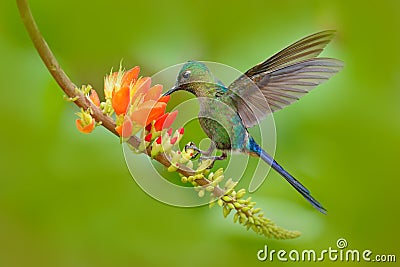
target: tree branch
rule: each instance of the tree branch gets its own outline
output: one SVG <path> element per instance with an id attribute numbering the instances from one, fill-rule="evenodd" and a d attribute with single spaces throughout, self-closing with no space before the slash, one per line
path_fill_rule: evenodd
<path id="1" fill-rule="evenodd" d="M 84 95 L 80 91 L 76 90 L 77 86 L 70 79 L 60 66 L 54 55 L 40 32 L 29 7 L 27 0 L 17 0 L 17 3 L 21 18 L 36 49 L 48 70 L 60 87 L 70 99 L 77 99 L 74 103 L 79 107 L 85 110 L 89 108 L 92 110 L 92 115 L 96 122 L 101 122 L 104 127 L 119 138 L 119 136 L 115 129 L 116 125 L 114 120 L 110 117 L 106 115 Z M 154 158 L 159 162 L 168 168 L 171 164 L 164 153 L 160 153 Z M 182 167 L 176 170 L 185 176 L 190 176 L 195 174 L 195 171 L 187 167 Z M 127 142 L 134 147 L 139 147 L 140 141 L 136 136 L 132 136 Z M 196 180 L 199 185 L 204 186 L 212 183 L 207 179 L 204 178 Z M 220 188 L 215 186 L 214 193 L 215 196 L 222 196 L 225 192 Z M 147 149 L 146 154 L 150 155 L 150 151 Z"/>

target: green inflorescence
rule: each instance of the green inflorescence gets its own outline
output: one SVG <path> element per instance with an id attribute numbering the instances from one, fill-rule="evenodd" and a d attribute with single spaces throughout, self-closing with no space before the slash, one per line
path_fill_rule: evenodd
<path id="1" fill-rule="evenodd" d="M 198 193 L 199 197 L 204 197 L 207 191 L 210 193 L 211 197 L 210 207 L 215 206 L 216 202 L 222 209 L 223 215 L 226 219 L 233 210 L 235 212 L 233 218 L 234 223 L 238 222 L 240 224 L 244 226 L 247 230 L 251 229 L 255 232 L 268 238 L 285 239 L 292 239 L 300 236 L 300 232 L 288 230 L 278 226 L 269 219 L 265 217 L 261 209 L 256 207 L 256 202 L 252 201 L 252 197 L 245 198 L 246 190 L 244 189 L 235 190 L 238 183 L 229 178 L 225 183 L 223 189 L 223 194 L 219 195 L 215 195 L 215 190 L 225 178 L 223 168 L 219 168 L 216 172 L 209 172 L 208 176 L 204 173 L 200 173 L 196 175 L 187 177 L 181 176 L 182 182 L 191 182 Z M 209 184 L 201 186 L 195 181 L 199 179 L 207 179 Z"/>
<path id="2" fill-rule="evenodd" d="M 251 229 L 256 233 L 264 236 L 268 238 L 285 239 L 292 239 L 300 236 L 300 232 L 288 230 L 278 226 L 264 215 L 261 208 L 256 207 L 256 202 L 252 201 L 251 197 L 245 198 L 246 193 L 246 189 L 240 189 L 236 191 L 237 182 L 235 182 L 230 178 L 226 180 L 223 187 L 219 186 L 225 179 L 223 167 L 213 172 L 209 168 L 214 163 L 210 160 L 202 160 L 194 170 L 195 175 L 185 176 L 179 173 L 182 183 L 191 183 L 199 197 L 205 197 L 206 193 L 211 197 L 210 202 L 210 208 L 217 205 L 222 207 L 223 216 L 226 218 L 234 211 L 233 219 L 234 223 L 238 223 L 244 226 L 247 230 Z M 167 168 L 171 172 L 177 171 L 183 165 L 192 169 L 194 166 L 192 159 L 196 152 L 191 149 L 185 149 L 181 151 L 175 151 L 175 145 L 162 148 L 164 143 L 169 144 L 170 135 L 166 138 L 162 138 L 162 142 L 158 144 L 153 140 L 145 145 L 151 148 L 153 158 L 157 153 L 166 153 L 171 161 L 171 165 Z M 165 132 L 160 135 L 164 136 Z"/>
<path id="3" fill-rule="evenodd" d="M 271 237 L 279 239 L 289 239 L 298 237 L 301 234 L 297 231 L 291 231 L 278 226 L 269 219 L 265 217 L 263 212 L 261 212 L 261 208 L 256 208 L 256 202 L 252 201 L 252 197 L 245 198 L 246 190 L 242 189 L 235 191 L 234 186 L 230 188 L 229 183 L 234 183 L 230 180 L 227 180 L 228 187 L 226 187 L 227 193 L 217 200 L 218 205 L 222 207 L 224 217 L 226 217 L 233 211 L 235 211 L 233 218 L 234 223 L 238 222 L 240 224 L 244 226 L 248 229 L 251 229 L 255 232 L 266 237 L 271 238 Z"/>

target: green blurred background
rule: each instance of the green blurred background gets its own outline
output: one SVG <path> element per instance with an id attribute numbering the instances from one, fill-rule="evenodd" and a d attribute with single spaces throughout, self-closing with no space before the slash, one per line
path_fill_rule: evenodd
<path id="1" fill-rule="evenodd" d="M 89 136 L 79 133 L 74 126 L 76 107 L 63 100 L 63 93 L 51 78 L 33 47 L 20 21 L 15 2 L 9 0 L 0 2 L 0 60 L 1 98 L 0 111 L 2 116 L 0 146 L 0 266 L 231 266 L 282 265 L 281 261 L 259 263 L 255 254 L 267 244 L 270 249 L 326 249 L 330 246 L 336 249 L 336 240 L 341 237 L 347 240 L 349 249 L 370 249 L 375 254 L 395 254 L 400 257 L 399 209 L 400 87 L 400 1 L 377 1 L 368 3 L 357 1 L 208 1 L 46 1 L 42 0 L 30 1 L 31 7 L 43 34 L 65 70 L 76 84 L 88 83 L 102 89 L 103 76 L 123 58 L 124 67 L 141 65 L 143 75 L 150 75 L 166 67 L 191 59 L 221 62 L 243 71 L 300 38 L 323 29 L 337 29 L 338 35 L 323 55 L 343 59 L 346 64 L 344 70 L 297 103 L 275 114 L 277 130 L 277 145 L 276 158 L 304 182 L 329 211 L 327 217 L 319 214 L 293 191 L 276 173 L 271 173 L 262 188 L 252 195 L 269 217 L 282 226 L 302 231 L 303 236 L 295 240 L 283 241 L 265 239 L 232 223 L 232 219 L 223 219 L 220 208 L 176 208 L 157 202 L 143 192 L 130 177 L 118 139 L 100 127 Z M 324 265 L 338 266 L 345 263 L 325 261 Z M 310 263 L 296 263 L 306 267 Z"/>

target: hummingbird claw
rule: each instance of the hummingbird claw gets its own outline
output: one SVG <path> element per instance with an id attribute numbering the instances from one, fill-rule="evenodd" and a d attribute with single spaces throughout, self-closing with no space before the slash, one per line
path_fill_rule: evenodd
<path id="1" fill-rule="evenodd" d="M 194 150 L 196 152 L 192 157 L 192 158 L 196 158 L 199 154 L 202 154 L 202 151 L 198 148 L 197 147 L 195 144 L 196 143 L 191 142 L 185 145 L 185 151 L 189 150 L 190 149 Z"/>
<path id="2" fill-rule="evenodd" d="M 192 159 L 196 158 L 199 154 L 200 156 L 199 160 L 200 164 L 202 161 L 209 160 L 211 160 L 211 162 L 209 166 L 206 168 L 208 169 L 212 168 L 216 160 L 224 160 L 228 157 L 227 156 L 226 152 L 221 152 L 223 153 L 219 156 L 211 156 L 212 152 L 213 152 L 215 148 L 212 144 L 210 147 L 207 151 L 204 151 L 198 148 L 195 143 L 191 142 L 187 144 L 184 146 L 185 151 L 191 150 L 190 149 L 196 152 L 192 157 Z"/>
<path id="3" fill-rule="evenodd" d="M 211 169 L 213 166 L 215 162 L 215 161 L 220 160 L 224 160 L 228 157 L 227 156 L 226 152 L 224 152 L 219 156 L 200 156 L 200 161 L 207 160 L 212 160 L 211 164 L 207 167 L 207 169 Z"/>

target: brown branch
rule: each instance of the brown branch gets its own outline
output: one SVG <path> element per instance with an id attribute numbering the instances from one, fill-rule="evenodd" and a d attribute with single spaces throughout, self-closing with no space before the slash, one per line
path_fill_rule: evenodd
<path id="1" fill-rule="evenodd" d="M 63 91 L 64 91 L 69 98 L 76 99 L 75 104 L 85 110 L 89 108 L 92 110 L 92 115 L 96 122 L 101 122 L 103 126 L 115 135 L 119 137 L 118 133 L 115 130 L 116 125 L 114 120 L 110 117 L 106 115 L 84 95 L 80 91 L 76 90 L 77 86 L 73 83 L 60 66 L 54 55 L 45 40 L 42 36 L 34 19 L 28 4 L 26 0 L 17 0 L 17 3 L 21 18 L 36 49 L 50 73 Z M 159 162 L 168 168 L 171 164 L 164 153 L 160 153 L 154 158 Z M 186 176 L 190 176 L 195 174 L 195 171 L 187 167 L 178 169 L 177 171 Z M 133 147 L 139 147 L 140 141 L 136 136 L 132 136 L 128 141 Z M 206 178 L 196 180 L 197 183 L 202 186 L 212 183 Z M 223 195 L 224 191 L 220 187 L 215 187 L 214 195 L 219 196 Z M 146 154 L 151 154 L 147 150 Z"/>

